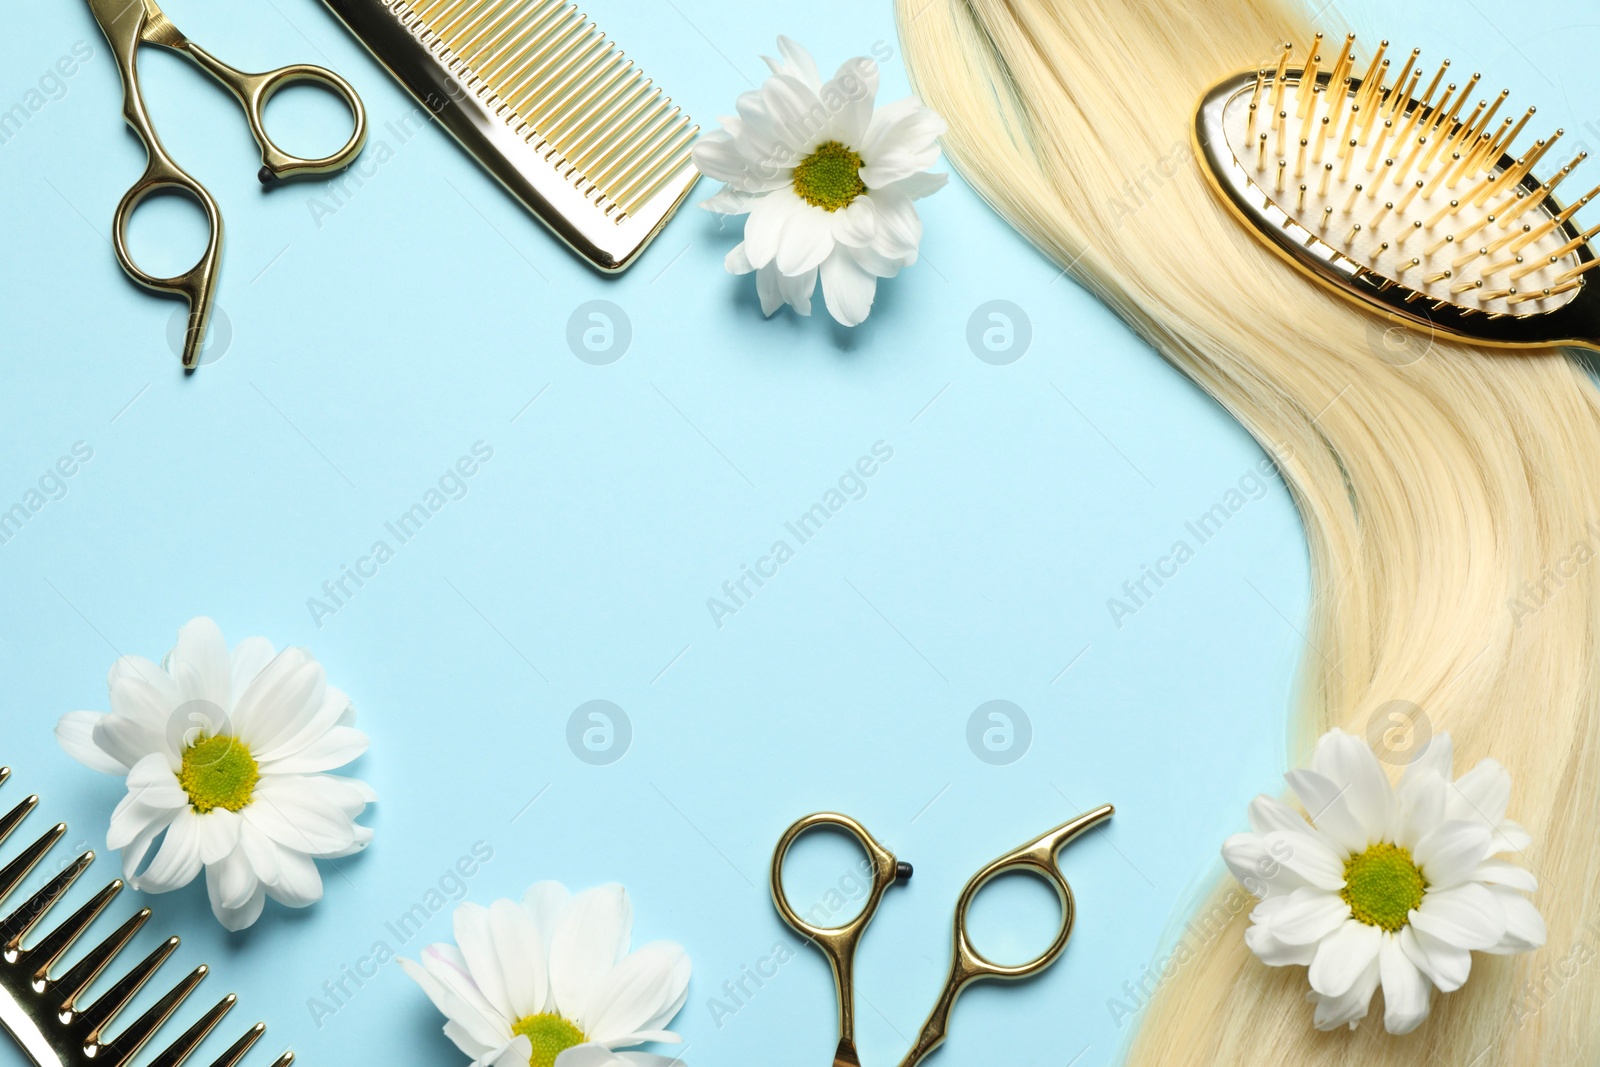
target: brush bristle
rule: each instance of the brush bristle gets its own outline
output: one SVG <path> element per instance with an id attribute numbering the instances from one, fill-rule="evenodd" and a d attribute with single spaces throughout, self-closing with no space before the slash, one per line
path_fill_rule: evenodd
<path id="1" fill-rule="evenodd" d="M 534 146 L 606 213 L 620 220 L 638 211 L 690 164 L 690 150 L 698 128 L 573 5 L 562 0 L 385 0 L 413 34 L 423 41 L 452 75 L 473 91 L 518 135 Z"/>
<path id="2" fill-rule="evenodd" d="M 1569 219 L 1600 192 L 1599 187 L 1560 212 L 1551 194 L 1587 156 L 1583 152 L 1541 184 L 1532 174 L 1562 137 L 1562 131 L 1518 149 L 1516 143 L 1535 112 L 1497 122 L 1508 91 L 1486 100 L 1473 98 L 1481 76 L 1474 74 L 1461 86 L 1450 80 L 1448 58 L 1426 82 L 1417 49 L 1390 83 L 1385 40 L 1359 76 L 1355 72 L 1353 33 L 1331 62 L 1323 53 L 1320 33 L 1298 69 L 1290 66 L 1294 47 L 1287 44 L 1274 69 L 1259 70 L 1253 88 L 1228 102 L 1222 121 L 1234 158 L 1268 199 L 1292 220 L 1353 264 L 1357 276 L 1414 289 L 1410 299 L 1449 303 L 1469 313 L 1525 316 L 1553 311 L 1573 299 L 1595 261 L 1583 262 L 1577 251 L 1596 231 L 1579 235 Z"/>

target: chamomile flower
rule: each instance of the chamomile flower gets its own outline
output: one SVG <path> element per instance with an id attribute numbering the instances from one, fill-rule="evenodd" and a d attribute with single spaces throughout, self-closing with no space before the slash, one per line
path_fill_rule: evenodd
<path id="1" fill-rule="evenodd" d="M 488 906 L 462 903 L 452 915 L 456 944 L 430 944 L 418 962 L 401 958 L 401 965 L 445 1016 L 444 1034 L 478 1067 L 681 1067 L 680 1061 L 649 1053 L 616 1050 L 649 1042 L 679 1042 L 679 1036 L 665 1029 L 686 1002 L 691 965 L 679 944 L 653 941 L 630 953 L 632 906 L 625 888 L 615 884 L 573 894 L 557 882 L 532 885 L 521 902 L 503 899 Z"/>
<path id="2" fill-rule="evenodd" d="M 216 623 L 199 617 L 180 628 L 177 643 L 160 666 L 138 656 L 121 656 L 109 671 L 110 713 L 74 711 L 60 718 L 55 733 L 65 752 L 92 769 L 125 777 L 128 792 L 111 815 L 106 844 L 121 851 L 125 880 L 140 891 L 160 894 L 186 885 L 204 869 L 213 913 L 227 930 L 240 930 L 256 922 L 268 896 L 290 907 L 305 907 L 322 898 L 322 882 L 314 860 L 339 858 L 366 848 L 373 831 L 353 821 L 376 796 L 361 781 L 322 773 L 350 762 L 365 751 L 369 739 L 352 726 L 355 716 L 347 695 L 326 683 L 323 669 L 304 648 L 277 652 L 264 638 L 248 638 L 230 652 Z"/>
<path id="3" fill-rule="evenodd" d="M 1525 895 L 1538 887 L 1531 872 L 1495 856 L 1529 847 L 1531 835 L 1505 816 L 1511 791 L 1510 773 L 1488 758 L 1452 781 L 1452 745 L 1447 733 L 1434 737 L 1395 790 L 1368 744 L 1335 728 L 1319 740 L 1310 768 L 1291 771 L 1286 779 L 1312 816 L 1310 822 L 1279 800 L 1259 795 L 1250 807 L 1251 832 L 1232 836 L 1222 854 L 1233 875 L 1258 898 L 1245 941 L 1267 966 L 1307 965 L 1316 1028 L 1357 1027 L 1380 985 L 1384 994 L 1384 1026 L 1392 1034 L 1410 1033 L 1428 1016 L 1433 991 L 1454 992 L 1469 978 L 1472 951 L 1503 955 L 1530 951 L 1545 943 L 1544 919 Z"/>
<path id="4" fill-rule="evenodd" d="M 938 156 L 937 138 L 946 130 L 942 118 L 912 97 L 874 109 L 879 77 L 878 65 L 866 56 L 849 59 L 824 83 L 811 55 L 791 39 L 778 38 L 779 59 L 764 58 L 773 73 L 760 88 L 739 96 L 736 115 L 720 119 L 721 129 L 705 134 L 693 149 L 697 168 L 726 186 L 700 206 L 727 215 L 747 214 L 743 241 L 728 254 L 725 265 L 731 274 L 755 273 L 763 313 L 769 316 L 786 303 L 806 316 L 819 279 L 828 311 L 840 323 L 854 327 L 869 315 L 879 281 L 916 262 L 923 227 L 913 202 L 942 189 L 949 175 L 927 172 Z"/>

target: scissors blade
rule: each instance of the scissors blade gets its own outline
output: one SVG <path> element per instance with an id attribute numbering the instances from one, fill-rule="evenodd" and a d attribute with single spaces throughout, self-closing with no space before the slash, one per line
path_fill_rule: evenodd
<path id="1" fill-rule="evenodd" d="M 851 1039 L 842 1038 L 834 1056 L 833 1067 L 861 1067 L 860 1059 Z"/>

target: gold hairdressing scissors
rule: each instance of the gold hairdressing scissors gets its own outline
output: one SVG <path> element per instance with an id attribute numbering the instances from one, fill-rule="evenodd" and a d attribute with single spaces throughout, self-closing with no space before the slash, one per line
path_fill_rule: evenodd
<path id="1" fill-rule="evenodd" d="M 367 131 L 363 104 L 349 83 L 337 74 L 320 66 L 295 64 L 256 75 L 230 67 L 187 39 L 166 17 L 153 0 L 88 0 L 89 6 L 112 48 L 124 90 L 123 115 L 147 149 L 148 163 L 143 176 L 126 192 L 115 212 L 113 235 L 116 256 L 128 275 L 147 289 L 186 298 L 190 308 L 182 358 L 186 373 L 197 367 L 215 287 L 223 230 L 219 209 L 209 192 L 170 158 L 161 144 L 146 109 L 139 86 L 136 56 L 140 44 L 158 45 L 184 56 L 230 91 L 243 107 L 249 127 L 262 152 L 263 165 L 258 175 L 263 185 L 292 176 L 328 173 L 346 166 L 361 151 Z M 140 269 L 128 251 L 125 232 L 129 217 L 147 196 L 163 190 L 177 190 L 197 201 L 207 216 L 210 234 L 206 250 L 194 267 L 174 277 L 158 278 Z M 345 146 L 328 157 L 306 160 L 282 151 L 271 139 L 264 127 L 264 106 L 279 90 L 296 83 L 318 84 L 340 95 L 353 113 L 354 131 Z"/>
<path id="2" fill-rule="evenodd" d="M 953 958 L 948 978 L 916 1042 L 899 1067 L 914 1067 L 944 1041 L 955 1000 L 970 983 L 987 979 L 1014 981 L 1036 975 L 1051 966 L 1064 951 L 1073 927 L 1075 912 L 1073 895 L 1056 855 L 1078 835 L 1113 816 L 1113 806 L 1104 804 L 991 861 L 968 881 L 957 902 L 953 926 Z M 786 923 L 820 949 L 829 962 L 837 987 L 840 1037 L 832 1067 L 861 1067 L 854 1039 L 853 967 L 856 949 L 886 890 L 912 877 L 912 865 L 900 862 L 854 818 L 836 813 L 816 813 L 798 820 L 783 834 L 775 850 L 771 870 L 771 887 L 776 908 Z M 783 887 L 783 865 L 789 849 L 803 833 L 819 827 L 834 828 L 854 837 L 867 853 L 873 869 L 873 883 L 860 914 L 840 927 L 819 927 L 807 922 L 791 907 Z M 967 929 L 968 911 L 979 892 L 996 877 L 1019 871 L 1041 878 L 1054 888 L 1061 904 L 1061 926 L 1049 946 L 1032 961 L 1015 965 L 999 965 L 985 958 L 973 945 Z"/>

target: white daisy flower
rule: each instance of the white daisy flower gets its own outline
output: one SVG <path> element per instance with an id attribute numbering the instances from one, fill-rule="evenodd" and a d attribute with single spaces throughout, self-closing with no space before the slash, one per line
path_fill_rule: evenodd
<path id="1" fill-rule="evenodd" d="M 248 638 L 230 652 L 220 630 L 210 618 L 196 618 L 180 628 L 177 643 L 160 666 L 138 656 L 121 656 L 109 671 L 110 713 L 74 711 L 60 718 L 55 733 L 64 751 L 93 770 L 126 777 L 128 792 L 111 815 L 106 845 L 121 850 L 125 881 L 141 891 L 160 894 L 189 884 L 204 866 L 212 910 L 225 929 L 240 930 L 257 921 L 267 895 L 289 907 L 305 907 L 322 898 L 322 884 L 314 859 L 338 858 L 364 849 L 373 832 L 353 821 L 376 796 L 364 782 L 322 773 L 350 762 L 367 750 L 368 738 L 352 726 L 355 715 L 347 695 L 325 682 L 323 669 L 306 650 L 291 647 L 278 654 L 264 638 Z"/>
<path id="2" fill-rule="evenodd" d="M 703 136 L 693 150 L 697 168 L 726 186 L 700 206 L 727 215 L 748 214 L 742 241 L 725 260 L 730 274 L 755 273 L 763 312 L 769 316 L 786 303 L 806 316 L 819 278 L 829 313 L 846 327 L 860 324 L 870 312 L 879 278 L 891 277 L 916 261 L 923 228 L 913 202 L 944 187 L 949 175 L 926 173 L 940 152 L 936 140 L 946 129 L 944 121 L 913 96 L 875 110 L 878 65 L 866 56 L 848 59 L 830 81 L 823 82 L 811 54 L 790 39 L 778 37 L 780 60 L 763 57 L 774 74 L 758 89 L 741 94 L 736 103 L 738 115 L 720 118 L 721 128 Z"/>
<path id="3" fill-rule="evenodd" d="M 1380 984 L 1384 993 L 1384 1026 L 1392 1034 L 1410 1033 L 1428 1016 L 1432 989 L 1453 992 L 1468 980 L 1472 951 L 1509 955 L 1539 948 L 1547 938 L 1544 920 L 1526 895 L 1538 886 L 1532 873 L 1494 856 L 1527 848 L 1533 839 L 1524 828 L 1505 818 L 1511 787 L 1510 774 L 1490 758 L 1452 782 L 1452 744 L 1447 733 L 1434 737 L 1395 790 L 1368 744 L 1335 728 L 1319 740 L 1310 768 L 1293 770 L 1285 777 L 1312 816 L 1310 823 L 1278 799 L 1258 795 L 1248 812 L 1253 831 L 1232 836 L 1222 854 L 1233 875 L 1261 901 L 1252 911 L 1246 943 L 1267 966 L 1307 965 L 1316 1028 L 1357 1027 Z"/>
<path id="4" fill-rule="evenodd" d="M 532 885 L 521 902 L 503 899 L 487 907 L 465 902 L 452 916 L 457 945 L 433 944 L 423 951 L 420 963 L 401 958 L 401 965 L 446 1017 L 444 1032 L 476 1067 L 680 1067 L 680 1061 L 653 1054 L 615 1051 L 645 1042 L 680 1042 L 681 1038 L 665 1028 L 686 1003 L 691 964 L 681 945 L 655 941 L 629 953 L 633 910 L 625 888 L 611 884 L 572 894 L 557 882 Z"/>

